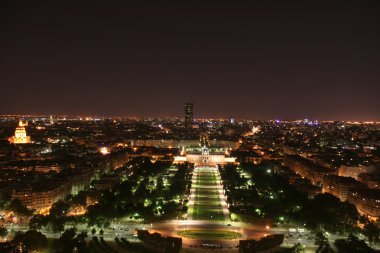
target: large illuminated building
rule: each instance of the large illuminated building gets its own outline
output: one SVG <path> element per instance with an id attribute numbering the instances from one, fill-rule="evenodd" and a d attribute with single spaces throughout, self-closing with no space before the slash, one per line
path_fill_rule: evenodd
<path id="1" fill-rule="evenodd" d="M 235 163 L 236 157 L 229 157 L 228 148 L 224 147 L 214 147 L 210 146 L 210 143 L 207 135 L 201 135 L 199 146 L 195 146 L 183 147 L 182 151 L 181 156 L 176 156 L 174 162 L 177 163 L 181 163 L 186 162 L 193 163 L 197 165 L 220 165 L 230 163 Z"/>
<path id="2" fill-rule="evenodd" d="M 8 139 L 10 143 L 17 144 L 24 144 L 31 143 L 31 139 L 29 135 L 28 137 L 26 131 L 25 127 L 29 125 L 28 124 L 27 122 L 24 123 L 20 118 L 19 124 L 15 131 L 15 135 L 11 137 Z"/>

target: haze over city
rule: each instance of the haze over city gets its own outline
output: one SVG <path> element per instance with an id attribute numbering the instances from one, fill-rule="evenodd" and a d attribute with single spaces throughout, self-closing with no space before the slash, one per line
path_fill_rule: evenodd
<path id="1" fill-rule="evenodd" d="M 90 3 L 33 3 L 26 1 L 13 1 L 2 4 L 0 28 L 2 32 L 0 67 L 0 80 L 3 97 L 0 101 L 0 114 L 30 114 L 124 116 L 182 116 L 182 104 L 189 101 L 194 103 L 197 109 L 196 117 L 229 117 L 253 119 L 302 119 L 375 121 L 380 119 L 379 81 L 380 37 L 378 30 L 378 4 L 365 1 L 349 2 L 330 1 L 326 3 L 315 1 L 281 4 L 270 1 L 232 4 L 220 3 L 155 4 L 151 5 L 136 4 L 128 5 L 106 4 L 95 1 Z"/>

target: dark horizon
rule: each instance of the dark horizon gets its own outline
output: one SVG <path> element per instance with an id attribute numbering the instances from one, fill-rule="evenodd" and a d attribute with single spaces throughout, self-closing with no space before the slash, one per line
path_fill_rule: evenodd
<path id="1" fill-rule="evenodd" d="M 23 114 L 146 117 L 184 117 L 184 102 L 193 102 L 195 118 L 276 119 L 302 119 L 360 121 L 380 121 L 380 73 L 377 69 L 380 65 L 379 4 L 370 1 L 350 2 L 331 1 L 327 4 L 316 1 L 282 4 L 252 2 L 244 4 L 180 4 L 125 5 L 90 3 L 85 4 L 55 3 L 31 3 L 24 0 L 1 6 L 0 28 L 4 37 L 0 42 L 0 80 L 2 97 L 0 101 L 0 114 Z"/>

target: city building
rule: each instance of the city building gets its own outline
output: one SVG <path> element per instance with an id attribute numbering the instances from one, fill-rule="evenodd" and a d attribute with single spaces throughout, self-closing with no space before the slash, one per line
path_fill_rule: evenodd
<path id="1" fill-rule="evenodd" d="M 377 220 L 380 216 L 380 190 L 376 189 L 354 189 L 348 196 L 347 201 L 350 203 L 355 205 L 357 209 L 360 214 L 368 216 L 371 219 Z"/>
<path id="2" fill-rule="evenodd" d="M 55 182 L 50 184 L 42 184 L 37 187 L 36 186 L 16 189 L 12 191 L 12 199 L 19 199 L 24 205 L 30 209 L 34 209 L 38 212 L 43 213 L 49 210 L 54 203 L 62 199 L 71 193 L 71 184 L 66 182 Z"/>
<path id="3" fill-rule="evenodd" d="M 193 123 L 193 103 L 186 103 L 185 106 L 185 126 L 187 127 L 191 127 Z"/>
<path id="4" fill-rule="evenodd" d="M 47 165 L 35 166 L 34 171 L 38 173 L 48 173 L 52 171 L 54 171 L 58 173 L 60 173 L 62 171 L 62 167 L 56 164 L 57 165 Z"/>
<path id="5" fill-rule="evenodd" d="M 284 160 L 285 165 L 287 166 L 302 177 L 311 180 L 312 184 L 317 185 L 321 183 L 322 181 L 323 176 L 328 174 L 332 172 L 330 169 L 326 168 L 315 163 L 309 160 L 296 155 L 287 155 Z"/>
<path id="6" fill-rule="evenodd" d="M 84 171 L 82 172 L 77 174 L 72 177 L 71 184 L 72 182 L 71 193 L 72 195 L 76 195 L 81 191 L 88 190 L 90 187 L 91 180 L 93 176 L 93 173 L 90 171 Z"/>
<path id="7" fill-rule="evenodd" d="M 350 177 L 342 177 L 334 175 L 325 175 L 323 178 L 322 182 L 323 188 L 322 186 L 322 191 L 325 193 L 329 193 L 335 196 L 341 200 L 342 201 L 346 201 L 349 195 L 353 189 L 366 189 L 367 187 L 363 184 Z"/>
<path id="8" fill-rule="evenodd" d="M 168 148 L 177 148 L 182 149 L 186 147 L 195 146 L 199 146 L 199 140 L 193 139 L 195 140 L 186 140 L 164 139 L 154 140 L 150 139 L 144 139 L 140 140 L 130 140 L 130 146 L 135 147 L 147 147 Z M 236 141 L 211 140 L 209 140 L 209 141 L 210 145 L 214 147 L 225 147 L 231 149 L 236 149 L 239 147 L 239 143 Z"/>
<path id="9" fill-rule="evenodd" d="M 181 163 L 186 162 L 193 163 L 197 165 L 214 165 L 230 163 L 235 163 L 236 159 L 235 157 L 229 157 L 228 155 L 227 148 L 218 148 L 210 146 L 209 140 L 207 135 L 203 134 L 201 136 L 199 145 L 195 147 L 194 146 L 190 147 L 184 147 L 181 153 L 181 156 L 176 156 L 174 159 L 174 163 Z"/>
<path id="10" fill-rule="evenodd" d="M 380 191 L 380 175 L 376 174 L 370 174 L 362 173 L 358 175 L 358 181 L 368 186 L 369 188 L 374 189 L 379 189 Z"/>
<path id="11" fill-rule="evenodd" d="M 94 188 L 99 191 L 108 190 L 115 186 L 116 184 L 120 183 L 120 176 L 118 175 L 103 175 L 101 179 L 96 181 L 94 184 Z"/>
<path id="12" fill-rule="evenodd" d="M 309 199 L 312 199 L 317 195 L 322 193 L 322 188 L 312 184 L 311 181 L 305 178 L 295 177 L 291 177 L 293 178 L 289 178 L 289 183 L 294 186 L 297 190 L 307 195 Z"/>
<path id="13" fill-rule="evenodd" d="M 28 124 L 27 122 L 23 123 L 22 119 L 20 119 L 19 122 L 18 126 L 15 131 L 15 135 L 13 136 L 8 139 L 10 143 L 17 144 L 24 144 L 31 143 L 31 137 L 29 136 L 27 136 L 26 129 L 25 127 L 29 125 Z"/>
<path id="14" fill-rule="evenodd" d="M 358 179 L 359 174 L 364 173 L 371 173 L 375 172 L 376 168 L 373 166 L 367 166 L 360 164 L 358 166 L 354 166 L 342 165 L 337 169 L 337 174 L 340 176 L 347 177 L 351 177 L 355 179 L 355 180 L 359 180 Z"/>

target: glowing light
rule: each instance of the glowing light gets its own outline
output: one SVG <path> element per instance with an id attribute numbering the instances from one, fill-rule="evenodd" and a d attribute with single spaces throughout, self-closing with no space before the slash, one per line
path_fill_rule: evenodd
<path id="1" fill-rule="evenodd" d="M 23 123 L 22 119 L 20 119 L 19 124 L 15 131 L 15 135 L 12 137 L 8 139 L 10 143 L 18 144 L 22 144 L 31 143 L 31 137 L 27 135 L 25 128 L 27 125 L 28 127 L 28 122 Z"/>
<path id="2" fill-rule="evenodd" d="M 101 147 L 100 150 L 99 150 L 102 155 L 106 155 L 110 154 L 110 150 L 106 147 Z"/>

